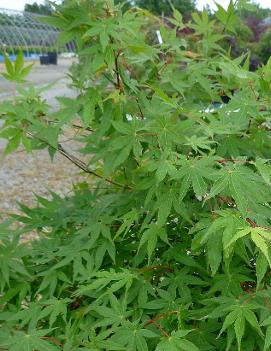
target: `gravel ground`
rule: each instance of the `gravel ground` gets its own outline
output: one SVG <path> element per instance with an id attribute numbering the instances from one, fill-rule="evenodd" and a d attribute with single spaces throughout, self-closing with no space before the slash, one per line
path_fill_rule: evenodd
<path id="1" fill-rule="evenodd" d="M 61 195 L 69 193 L 72 189 L 74 180 L 80 180 L 79 169 L 61 155 L 56 155 L 53 163 L 51 162 L 46 149 L 32 154 L 27 154 L 23 151 L 14 153 L 1 160 L 0 165 L 0 197 L 2 200 L 0 203 L 0 215 L 5 216 L 11 213 L 18 213 L 19 207 L 18 202 L 22 202 L 30 206 L 35 204 L 35 194 L 47 197 L 50 197 L 49 189 Z"/>
<path id="2" fill-rule="evenodd" d="M 18 201 L 31 206 L 36 204 L 35 194 L 47 197 L 49 197 L 49 189 L 61 195 L 69 193 L 72 189 L 74 181 L 81 179 L 79 172 L 80 170 L 69 161 L 61 155 L 56 155 L 53 164 L 48 154 L 47 150 L 36 151 L 30 154 L 27 154 L 21 150 L 5 157 L 0 156 L 0 215 L 3 219 L 8 213 L 18 213 L 19 209 Z M 67 80 L 64 76 L 69 66 L 66 61 L 64 66 L 42 68 L 38 66 L 32 75 L 31 80 L 34 85 L 39 85 L 47 83 L 51 79 L 55 80 L 57 76 L 58 81 L 52 89 L 44 94 L 49 103 L 56 106 L 55 95 L 75 96 L 75 93 L 66 88 Z M 11 87 L 8 83 L 5 87 L 3 80 L 0 80 L 0 91 L 5 92 L 5 98 L 12 93 Z M 5 146 L 2 140 L 0 143 L 0 155 L 2 154 Z"/>

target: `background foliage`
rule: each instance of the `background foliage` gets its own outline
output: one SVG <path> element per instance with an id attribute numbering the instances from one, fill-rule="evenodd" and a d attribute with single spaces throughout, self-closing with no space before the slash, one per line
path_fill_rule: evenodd
<path id="1" fill-rule="evenodd" d="M 161 15 L 168 16 L 172 14 L 172 5 L 180 12 L 184 15 L 188 15 L 192 13 L 192 12 L 196 10 L 196 7 L 195 0 L 181 0 L 183 1 L 177 0 L 170 1 L 166 0 L 159 1 L 151 0 L 137 0 L 133 1 L 125 0 L 120 0 L 116 2 L 127 4 L 125 5 L 127 6 L 131 6 L 131 5 L 140 7 L 146 9 L 156 15 Z"/>
<path id="2" fill-rule="evenodd" d="M 44 1 L 44 4 L 39 4 L 36 2 L 35 2 L 31 4 L 26 4 L 24 8 L 24 11 L 38 14 L 45 15 L 51 15 L 53 10 L 53 9 L 49 1 Z"/>
<path id="3" fill-rule="evenodd" d="M 177 36 L 184 26 L 180 12 L 173 8 L 173 16 L 167 23 L 141 9 L 129 9 L 126 13 L 111 1 L 66 1 L 49 21 L 63 31 L 61 41 L 77 40 L 79 63 L 71 72 L 72 85 L 78 90 L 78 98 L 59 97 L 60 108 L 54 112 L 40 96 L 41 89 L 24 88 L 23 84 L 31 67 L 24 66 L 21 54 L 13 65 L 7 57 L 5 78 L 17 85 L 18 97 L 0 104 L 0 113 L 3 123 L 0 136 L 7 140 L 6 154 L 23 146 L 28 153 L 46 147 L 52 158 L 58 151 L 94 179 L 74 186 L 74 194 L 61 198 L 54 193 L 50 200 L 37 197 L 37 208 L 28 208 L 22 204 L 22 215 L 1 224 L 0 261 L 1 319 L 0 344 L 3 350 L 21 351 L 38 350 L 108 350 L 151 351 L 270 350 L 271 340 L 270 300 L 271 178 L 270 151 L 270 117 L 271 61 L 254 72 L 249 72 L 249 54 L 234 58 L 222 46 L 227 36 L 236 32 L 239 25 L 236 7 L 231 2 L 227 12 L 221 6 L 211 19 L 206 12 L 193 14 L 189 26 L 193 32 L 185 38 Z M 85 161 L 67 151 L 59 140 L 66 127 L 77 129 L 81 155 Z M 38 232 L 36 240 L 24 242 L 24 234 L 30 231 Z M 160 45 L 152 32 L 159 28 L 163 39 Z"/>
<path id="4" fill-rule="evenodd" d="M 224 44 L 220 44 L 226 49 L 231 47 L 233 57 L 237 57 L 244 53 L 251 52 L 251 61 L 250 68 L 254 70 L 262 63 L 265 64 L 270 56 L 271 45 L 268 36 L 271 21 L 269 19 L 266 26 L 265 22 L 271 15 L 271 9 L 263 8 L 258 4 L 249 0 L 240 0 L 236 3 L 235 12 L 239 19 L 239 26 L 236 26 L 236 31 L 231 33 L 225 40 Z M 175 0 L 171 1 L 167 0 L 160 1 L 148 0 L 115 0 L 116 4 L 120 3 L 124 6 L 123 9 L 127 10 L 133 6 L 137 6 L 145 9 L 158 16 L 172 16 L 172 4 L 184 17 L 186 22 L 191 18 L 191 14 L 196 11 L 195 0 Z M 37 13 L 45 15 L 51 15 L 53 10 L 51 2 L 45 1 L 44 4 L 25 4 L 25 11 Z M 186 25 L 181 34 L 186 34 L 191 33 L 191 31 Z M 210 9 L 206 5 L 206 10 L 211 17 L 214 17 Z M 18 49 L 13 47 L 13 51 Z"/>

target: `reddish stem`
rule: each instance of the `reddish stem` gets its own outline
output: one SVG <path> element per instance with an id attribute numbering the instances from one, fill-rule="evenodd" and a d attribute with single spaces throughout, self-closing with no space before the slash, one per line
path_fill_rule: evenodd
<path id="1" fill-rule="evenodd" d="M 168 265 L 155 265 L 157 266 L 152 266 L 144 267 L 140 269 L 140 272 L 144 273 L 146 272 L 160 270 L 164 270 L 168 272 L 174 272 L 173 268 Z"/>

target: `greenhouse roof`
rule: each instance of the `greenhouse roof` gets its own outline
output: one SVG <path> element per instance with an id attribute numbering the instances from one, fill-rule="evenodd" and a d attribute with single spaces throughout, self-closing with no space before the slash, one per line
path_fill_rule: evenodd
<path id="1" fill-rule="evenodd" d="M 0 8 L 0 51 L 6 51 L 10 53 L 13 53 L 19 50 L 38 54 L 48 50 L 59 49 L 57 41 L 60 32 L 54 27 L 45 23 L 40 20 L 43 16 L 36 14 Z M 66 51 L 74 51 L 73 43 L 69 43 L 61 50 Z"/>

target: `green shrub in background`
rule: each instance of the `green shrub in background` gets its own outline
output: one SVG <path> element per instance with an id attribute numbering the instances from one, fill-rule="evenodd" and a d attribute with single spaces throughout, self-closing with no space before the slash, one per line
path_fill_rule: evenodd
<path id="1" fill-rule="evenodd" d="M 18 87 L 18 97 L 1 103 L 0 112 L 3 123 L 0 136 L 7 139 L 6 154 L 22 146 L 30 152 L 47 147 L 52 159 L 58 151 L 89 176 L 86 183 L 75 185 L 74 194 L 62 198 L 53 193 L 51 201 L 37 196 L 38 206 L 32 209 L 22 205 L 22 215 L 14 219 L 22 224 L 16 229 L 7 222 L 1 224 L 0 261 L 1 313 L 0 344 L 2 349 L 16 351 L 82 350 L 153 351 L 270 350 L 271 340 L 270 298 L 271 182 L 270 147 L 270 116 L 271 62 L 252 74 L 248 69 L 249 58 L 244 56 L 233 60 L 220 47 L 219 42 L 238 25 L 232 3 L 227 12 L 219 8 L 215 20 L 210 20 L 207 13 L 194 14 L 192 24 L 198 45 L 176 37 L 176 30 L 183 26 L 181 13 L 174 9 L 173 28 L 168 27 L 142 10 L 132 9 L 124 13 L 110 1 L 81 1 L 67 1 L 55 11 L 54 24 L 64 31 L 63 38 L 76 40 L 81 63 L 71 72 L 72 84 L 79 91 L 76 99 L 59 97 L 60 107 L 53 113 L 36 88 Z M 80 151 L 85 161 L 69 153 L 59 140 L 65 126 L 79 130 Z M 6 78 L 17 83 L 24 79 L 25 69 L 20 55 L 14 66 L 6 58 Z M 148 43 L 148 30 L 155 24 L 160 30 L 164 44 Z M 37 239 L 25 242 L 20 239 L 29 231 L 37 231 Z M 230 98 L 229 103 L 215 108 L 225 94 Z M 217 33 L 217 20 L 222 32 Z"/>
<path id="2" fill-rule="evenodd" d="M 262 36 L 260 41 L 258 44 L 257 48 L 258 54 L 261 60 L 264 64 L 266 64 L 271 56 L 271 29 L 268 29 Z"/>
<path id="3" fill-rule="evenodd" d="M 10 55 L 16 55 L 22 52 L 26 55 L 36 54 L 39 55 L 45 54 L 49 52 L 54 52 L 61 51 L 65 52 L 65 50 L 60 48 L 52 47 L 31 46 L 27 47 L 20 47 L 10 46 L 6 46 L 5 45 L 4 50 L 0 50 L 0 55 L 4 55 L 5 53 Z"/>
<path id="4" fill-rule="evenodd" d="M 167 16 L 171 15 L 172 11 L 172 5 L 183 15 L 187 15 L 189 16 L 192 12 L 196 10 L 195 0 L 181 0 L 183 1 L 175 0 L 162 0 L 158 1 L 154 0 L 118 0 L 114 2 L 123 4 L 126 9 L 132 6 L 136 6 L 147 10 L 156 15 L 161 16 Z"/>

